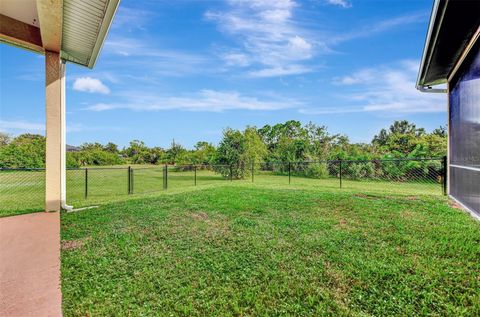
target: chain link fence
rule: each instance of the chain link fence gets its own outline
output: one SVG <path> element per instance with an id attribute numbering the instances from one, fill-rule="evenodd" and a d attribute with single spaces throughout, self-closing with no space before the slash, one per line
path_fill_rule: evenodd
<path id="1" fill-rule="evenodd" d="M 445 159 L 393 159 L 389 160 L 344 160 L 309 162 L 266 162 L 236 165 L 179 165 L 119 167 L 100 167 L 68 169 L 66 174 L 68 203 L 78 207 L 125 199 L 136 195 L 154 193 L 165 191 L 182 191 L 197 186 L 212 185 L 227 181 L 240 181 L 271 186 L 286 184 L 292 184 L 305 187 L 326 188 L 349 188 L 353 190 L 375 190 L 385 192 L 412 194 L 445 194 L 446 180 Z M 45 169 L 0 169 L 0 215 L 17 211 L 27 211 L 43 210 L 45 186 Z"/>

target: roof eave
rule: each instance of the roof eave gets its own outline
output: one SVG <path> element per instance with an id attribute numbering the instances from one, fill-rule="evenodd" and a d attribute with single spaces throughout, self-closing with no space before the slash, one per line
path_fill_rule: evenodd
<path id="1" fill-rule="evenodd" d="M 111 0 L 108 5 L 97 39 L 97 40 L 88 63 L 87 67 L 91 69 L 95 66 L 97 59 L 102 48 L 109 30 L 113 21 L 113 19 L 118 8 L 120 0 Z"/>
<path id="2" fill-rule="evenodd" d="M 443 18 L 447 4 L 448 0 L 435 0 L 433 4 L 431 15 L 424 47 L 416 84 L 416 88 L 420 90 L 423 88 L 441 84 L 446 83 L 446 79 L 440 79 L 434 82 L 425 83 L 425 79 L 427 71 L 430 65 L 431 60 L 434 49 L 438 36 L 439 31 Z M 442 15 L 438 15 L 439 12 Z"/>

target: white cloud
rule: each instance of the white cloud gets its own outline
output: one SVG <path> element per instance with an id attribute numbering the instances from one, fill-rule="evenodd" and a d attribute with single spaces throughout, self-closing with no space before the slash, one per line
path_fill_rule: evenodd
<path id="1" fill-rule="evenodd" d="M 14 121 L 0 120 L 0 131 L 6 131 L 13 130 L 15 131 L 20 130 L 26 132 L 43 132 L 45 129 L 45 124 L 41 123 L 36 123 L 24 121 Z"/>
<path id="2" fill-rule="evenodd" d="M 115 15 L 114 20 L 112 24 L 112 29 L 120 29 L 130 31 L 136 29 L 145 30 L 144 25 L 152 16 L 152 12 L 144 10 L 126 7 L 122 5 L 118 9 Z"/>
<path id="3" fill-rule="evenodd" d="M 374 78 L 375 74 L 373 70 L 371 69 L 365 69 L 358 71 L 353 73 L 353 74 L 342 77 L 337 77 L 333 79 L 333 83 L 337 84 L 338 85 L 352 85 L 359 84 L 370 81 Z"/>
<path id="4" fill-rule="evenodd" d="M 333 34 L 329 37 L 327 41 L 329 45 L 335 45 L 344 42 L 360 38 L 369 37 L 378 33 L 386 31 L 396 27 L 417 23 L 421 23 L 425 21 L 428 15 L 424 12 L 414 12 L 391 18 L 386 19 L 375 23 L 367 24 L 366 26 L 358 28 L 349 32 L 344 33 L 340 34 Z"/>
<path id="5" fill-rule="evenodd" d="M 288 65 L 284 67 L 278 67 L 266 68 L 249 72 L 248 75 L 250 77 L 255 77 L 262 78 L 282 76 L 293 75 L 298 75 L 308 73 L 313 71 L 311 68 L 300 65 Z"/>
<path id="6" fill-rule="evenodd" d="M 6 120 L 0 120 L 0 131 L 5 132 L 10 132 L 16 135 L 23 133 L 30 133 L 45 134 L 46 127 L 44 123 L 28 122 L 29 121 L 19 120 L 10 121 Z M 67 133 L 83 132 L 88 131 L 117 131 L 122 130 L 118 127 L 102 126 L 87 126 L 79 123 L 75 123 L 69 122 L 67 125 Z"/>
<path id="7" fill-rule="evenodd" d="M 80 77 L 75 80 L 73 85 L 73 89 L 79 91 L 92 93 L 96 93 L 109 94 L 111 90 L 98 79 L 89 77 Z"/>
<path id="8" fill-rule="evenodd" d="M 130 74 L 137 71 L 145 75 L 145 69 L 148 69 L 148 76 L 180 76 L 195 73 L 206 73 L 211 72 L 215 69 L 211 64 L 211 59 L 205 56 L 197 54 L 193 54 L 178 50 L 161 49 L 156 47 L 155 43 L 148 43 L 144 41 L 127 37 L 114 37 L 106 41 L 104 48 L 104 54 L 116 55 L 124 58 L 111 60 L 109 64 L 122 70 L 128 70 Z"/>
<path id="9" fill-rule="evenodd" d="M 246 55 L 242 53 L 238 53 L 232 52 L 233 53 L 228 53 L 222 56 L 222 58 L 225 62 L 227 66 L 232 66 L 245 67 L 250 65 L 249 57 Z"/>
<path id="10" fill-rule="evenodd" d="M 222 31 L 234 37 L 239 46 L 224 56 L 231 57 L 241 57 L 241 61 L 233 64 L 231 59 L 224 58 L 227 66 L 251 66 L 249 74 L 264 74 L 268 73 L 268 77 L 291 75 L 308 72 L 310 67 L 303 62 L 311 59 L 320 46 L 316 47 L 316 42 L 310 39 L 309 32 L 294 21 L 294 10 L 298 5 L 294 0 L 230 0 L 228 9 L 223 11 L 209 11 L 204 14 L 207 19 L 216 22 Z M 295 68 L 297 71 L 288 71 Z"/>
<path id="11" fill-rule="evenodd" d="M 244 96 L 237 92 L 229 91 L 201 90 L 199 92 L 185 96 L 178 97 L 166 96 L 161 96 L 140 92 L 126 92 L 123 99 L 127 99 L 127 102 L 117 103 L 99 103 L 86 108 L 86 110 L 95 111 L 102 111 L 118 109 L 127 109 L 135 111 L 151 111 L 174 110 L 192 111 L 219 112 L 230 110 L 249 110 L 256 111 L 260 110 L 267 111 L 277 110 L 295 107 L 299 107 L 300 103 L 294 100 L 283 98 L 269 98 L 269 100 L 262 100 L 257 97 Z"/>
<path id="12" fill-rule="evenodd" d="M 371 23 L 365 23 L 365 26 L 357 27 L 351 31 L 342 33 L 333 33 L 325 29 L 323 25 L 315 23 L 312 27 L 312 22 L 304 19 L 296 14 L 300 4 L 293 0 L 227 0 L 227 9 L 205 12 L 205 19 L 216 22 L 220 30 L 231 37 L 236 42 L 236 46 L 224 49 L 221 56 L 227 67 L 248 67 L 245 71 L 250 77 L 268 77 L 294 75 L 315 71 L 314 63 L 318 64 L 318 54 L 335 52 L 332 47 L 343 42 L 370 36 L 402 26 L 414 23 L 424 22 L 426 18 L 425 12 L 415 12 Z M 351 7 L 351 2 L 347 0 L 324 0 L 331 4 L 346 8 Z"/>
<path id="13" fill-rule="evenodd" d="M 345 86 L 346 90 L 343 96 L 343 104 L 349 104 L 349 106 L 330 108 L 310 108 L 302 109 L 301 112 L 307 114 L 328 114 L 362 112 L 379 112 L 389 114 L 424 113 L 445 112 L 447 99 L 445 94 L 430 94 L 419 92 L 415 87 L 416 78 L 419 62 L 417 61 L 408 60 L 399 62 L 392 66 L 382 66 L 364 69 L 343 77 L 333 79 L 334 84 Z"/>
<path id="14" fill-rule="evenodd" d="M 346 0 L 327 0 L 328 3 L 334 5 L 340 6 L 344 8 L 350 8 L 352 6 L 350 2 Z"/>

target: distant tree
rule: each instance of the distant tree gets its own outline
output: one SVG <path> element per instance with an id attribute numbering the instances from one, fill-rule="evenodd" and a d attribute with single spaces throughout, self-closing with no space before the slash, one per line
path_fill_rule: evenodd
<path id="1" fill-rule="evenodd" d="M 148 151 L 148 148 L 143 141 L 135 140 L 133 140 L 129 142 L 129 146 L 123 150 L 124 154 L 128 157 L 131 158 L 145 151 Z"/>
<path id="2" fill-rule="evenodd" d="M 256 128 L 252 127 L 248 127 L 244 130 L 243 134 L 245 145 L 245 149 L 241 159 L 242 163 L 255 163 L 262 162 L 268 153 L 267 147 L 258 133 Z"/>
<path id="3" fill-rule="evenodd" d="M 379 146 L 385 146 L 388 140 L 388 134 L 386 129 L 381 129 L 378 135 L 375 135 L 372 141 L 372 143 Z"/>
<path id="4" fill-rule="evenodd" d="M 23 134 L 14 138 L 7 144 L 0 147 L 0 167 L 7 168 L 41 168 L 45 166 L 45 136 L 34 134 Z"/>
<path id="5" fill-rule="evenodd" d="M 390 134 L 396 134 L 394 133 L 401 134 L 412 134 L 418 136 L 425 134 L 425 130 L 422 128 L 417 128 L 415 124 L 411 123 L 406 120 L 403 120 L 399 121 L 394 121 L 394 123 L 390 126 L 389 130 Z"/>
<path id="6" fill-rule="evenodd" d="M 169 149 L 167 149 L 166 154 L 167 160 L 172 164 L 176 164 L 180 160 L 182 155 L 186 152 L 185 148 L 179 144 L 175 142 L 174 138 Z"/>
<path id="7" fill-rule="evenodd" d="M 232 169 L 232 178 L 244 178 L 245 168 L 241 167 L 246 147 L 245 137 L 239 130 L 235 130 L 228 128 L 223 131 L 223 137 L 217 149 L 217 153 L 215 161 L 217 165 L 216 170 L 221 173 L 225 177 L 230 177 L 230 169 Z"/>
<path id="8" fill-rule="evenodd" d="M 8 145 L 10 143 L 11 139 L 10 135 L 6 133 L 0 132 L 0 147 L 3 146 Z"/>
<path id="9" fill-rule="evenodd" d="M 191 163 L 205 165 L 212 164 L 215 158 L 216 153 L 216 149 L 215 146 L 210 143 L 204 141 L 200 141 L 195 144 L 193 153 L 192 154 L 192 158 Z"/>
<path id="10" fill-rule="evenodd" d="M 118 146 L 115 143 L 109 142 L 104 146 L 103 145 L 103 149 L 108 152 L 118 154 L 119 152 Z"/>
<path id="11" fill-rule="evenodd" d="M 74 167 L 75 165 L 79 166 L 110 165 L 117 165 L 123 163 L 121 159 L 117 154 L 106 151 L 98 148 L 93 147 L 88 149 L 77 152 L 70 152 L 67 158 L 67 162 L 70 166 Z"/>
<path id="12" fill-rule="evenodd" d="M 440 126 L 440 127 L 433 130 L 432 133 L 434 135 L 436 135 L 440 137 L 447 137 L 447 127 L 445 126 Z"/>
<path id="13" fill-rule="evenodd" d="M 102 144 L 97 142 L 93 142 L 95 143 L 84 143 L 81 145 L 80 146 L 80 150 L 102 150 L 104 149 Z"/>

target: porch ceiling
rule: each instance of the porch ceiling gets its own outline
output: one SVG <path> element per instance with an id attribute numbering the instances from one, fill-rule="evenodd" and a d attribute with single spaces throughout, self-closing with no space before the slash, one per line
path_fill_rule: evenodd
<path id="1" fill-rule="evenodd" d="M 0 5 L 0 41 L 44 54 L 45 50 L 58 52 L 64 60 L 92 68 L 96 61 L 111 24 L 120 0 L 1 0 Z"/>

